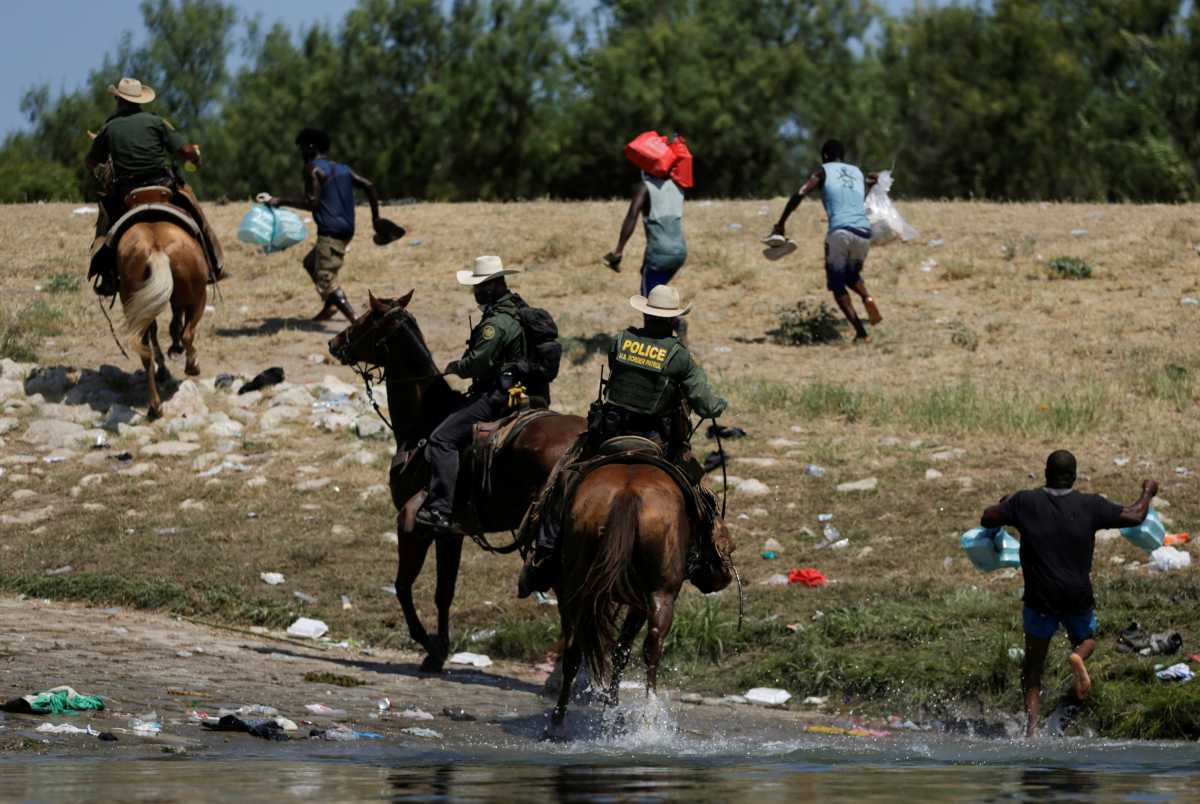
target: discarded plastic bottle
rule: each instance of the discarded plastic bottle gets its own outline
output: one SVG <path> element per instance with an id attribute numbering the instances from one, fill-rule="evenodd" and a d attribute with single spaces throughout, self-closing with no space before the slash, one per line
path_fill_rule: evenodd
<path id="1" fill-rule="evenodd" d="M 1141 524 L 1135 527 L 1125 528 L 1120 530 L 1121 535 L 1131 543 L 1148 553 L 1151 553 L 1165 544 L 1166 532 L 1158 513 L 1151 507 L 1146 517 Z"/>

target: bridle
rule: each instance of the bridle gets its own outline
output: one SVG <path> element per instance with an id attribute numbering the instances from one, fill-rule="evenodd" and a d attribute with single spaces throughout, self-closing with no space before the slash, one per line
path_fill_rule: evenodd
<path id="1" fill-rule="evenodd" d="M 363 381 L 368 399 L 377 414 L 387 427 L 394 433 L 395 429 L 392 423 L 383 413 L 373 393 L 373 386 L 387 382 L 387 367 L 392 361 L 392 333 L 400 328 L 419 346 L 423 355 L 430 364 L 434 363 L 432 355 L 419 331 L 414 332 L 409 323 L 415 321 L 410 313 L 401 306 L 396 306 L 372 321 L 359 332 L 353 324 L 344 345 L 336 349 L 330 348 L 331 354 L 340 361 L 349 366 Z M 377 345 L 380 357 L 380 363 L 372 364 L 363 361 L 350 361 L 349 356 L 354 353 L 356 347 L 369 340 Z M 440 371 L 431 374 L 394 380 L 403 383 L 420 383 L 445 376 Z M 387 324 L 390 330 L 381 335 L 377 332 Z M 398 321 L 399 327 L 391 326 Z"/>

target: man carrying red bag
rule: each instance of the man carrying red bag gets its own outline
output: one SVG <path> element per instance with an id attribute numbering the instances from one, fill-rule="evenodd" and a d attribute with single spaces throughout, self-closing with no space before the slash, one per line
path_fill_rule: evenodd
<path id="1" fill-rule="evenodd" d="M 629 208 L 620 230 L 617 247 L 604 257 L 605 264 L 614 271 L 619 272 L 624 249 L 635 229 L 639 212 L 643 218 L 647 243 L 641 269 L 641 295 L 646 296 L 655 287 L 669 283 L 687 259 L 687 247 L 682 228 L 682 217 L 684 197 L 682 189 L 692 187 L 692 156 L 682 137 L 667 138 L 653 130 L 641 134 L 626 146 L 625 155 L 641 172 L 640 182 L 635 187 Z M 674 323 L 674 328 L 682 340 L 686 338 L 686 322 L 678 318 Z"/>

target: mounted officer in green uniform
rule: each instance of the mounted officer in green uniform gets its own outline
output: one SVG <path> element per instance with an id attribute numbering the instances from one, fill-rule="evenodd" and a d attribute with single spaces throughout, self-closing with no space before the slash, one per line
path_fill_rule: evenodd
<path id="1" fill-rule="evenodd" d="M 458 476 L 460 451 L 470 444 L 474 424 L 501 419 L 513 406 L 511 396 L 522 389 L 519 367 L 528 357 L 525 332 L 521 322 L 521 310 L 527 307 L 522 299 L 508 288 L 505 278 L 521 269 L 504 268 L 501 259 L 495 256 L 483 256 L 476 259 L 472 270 L 457 271 L 457 282 L 473 287 L 475 301 L 484 313 L 481 321 L 472 329 L 467 348 L 461 357 L 447 365 L 444 374 L 454 374 L 473 381 L 462 406 L 449 415 L 430 435 L 426 450 L 432 472 L 426 499 L 415 517 L 417 525 L 444 532 L 453 530 L 452 514 Z"/>
<path id="2" fill-rule="evenodd" d="M 626 329 L 616 336 L 608 356 L 610 375 L 600 398 L 589 414 L 586 442 L 567 454 L 560 465 L 586 460 L 613 439 L 635 435 L 655 443 L 669 462 L 678 466 L 690 485 L 697 486 L 703 474 L 690 455 L 690 412 L 706 419 L 722 415 L 728 403 L 714 392 L 705 373 L 673 331 L 673 320 L 689 314 L 691 306 L 682 304 L 678 291 L 666 284 L 653 287 L 646 296 L 631 296 L 630 305 L 643 314 L 643 327 Z M 538 533 L 532 557 L 522 569 L 517 595 L 524 598 L 534 591 L 547 591 L 553 580 L 559 530 L 554 515 L 547 513 L 537 521 Z M 563 494 L 562 488 L 551 488 L 562 475 L 550 479 L 538 509 L 555 507 L 544 503 Z"/>
<path id="3" fill-rule="evenodd" d="M 199 145 L 190 144 L 164 119 L 142 109 L 142 105 L 155 100 L 155 92 L 136 79 L 124 77 L 106 89 L 116 100 L 117 108 L 94 138 L 85 160 L 86 167 L 101 183 L 101 201 L 92 253 L 92 274 L 100 274 L 96 292 L 106 296 L 117 293 L 117 278 L 107 238 L 111 226 L 127 212 L 127 197 L 132 191 L 148 187 L 161 187 L 170 193 L 170 203 L 192 217 L 199 229 L 201 241 L 211 269 L 211 281 L 223 280 L 223 251 L 203 212 L 195 195 L 175 169 L 173 160 L 176 155 L 197 168 L 201 162 Z"/>

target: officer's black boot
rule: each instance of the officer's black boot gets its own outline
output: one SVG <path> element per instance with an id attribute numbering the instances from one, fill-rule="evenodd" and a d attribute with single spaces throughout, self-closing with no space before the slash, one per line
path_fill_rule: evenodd
<path id="1" fill-rule="evenodd" d="M 424 506 L 417 511 L 414 519 L 416 525 L 441 533 L 447 533 L 454 531 L 454 524 L 448 515 L 440 509 Z"/>
<path id="2" fill-rule="evenodd" d="M 533 592 L 547 592 L 554 583 L 554 563 L 552 554 L 539 557 L 538 551 L 535 547 L 534 555 L 523 565 L 518 581 L 518 589 L 517 594 L 519 599 L 528 598 Z"/>
<path id="3" fill-rule="evenodd" d="M 523 566 L 518 582 L 518 597 L 522 599 L 529 597 L 533 592 L 547 592 L 551 587 L 555 579 L 555 571 L 557 567 L 557 534 L 543 518 L 539 524 L 537 537 L 532 554 Z M 543 511 L 543 517 L 547 515 Z"/>

